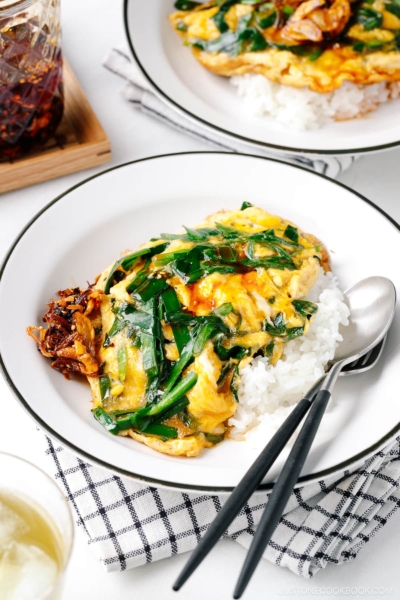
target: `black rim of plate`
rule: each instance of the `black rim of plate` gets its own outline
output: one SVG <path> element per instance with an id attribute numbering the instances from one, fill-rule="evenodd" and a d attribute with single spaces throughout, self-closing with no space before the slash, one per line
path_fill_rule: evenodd
<path id="1" fill-rule="evenodd" d="M 310 155 L 329 155 L 333 156 L 344 155 L 355 155 L 373 153 L 380 151 L 386 150 L 400 146 L 400 140 L 386 144 L 361 148 L 338 150 L 316 150 L 282 146 L 261 141 L 257 141 L 224 129 L 203 119 L 185 108 L 168 96 L 166 92 L 160 88 L 150 76 L 140 61 L 137 53 L 135 50 L 132 37 L 130 33 L 128 21 L 129 0 L 124 0 L 124 23 L 126 35 L 130 49 L 137 63 L 143 74 L 150 83 L 165 100 L 177 110 L 187 115 L 205 127 L 219 132 L 224 135 L 249 144 L 249 153 L 256 150 L 257 147 L 268 148 L 286 153 Z"/>
<path id="2" fill-rule="evenodd" d="M 280 160 L 241 153 L 229 153 L 217 151 L 205 152 L 184 152 L 153 156 L 125 163 L 112 167 L 90 177 L 73 186 L 58 196 L 37 213 L 27 224 L 17 237 L 6 254 L 0 268 L 0 284 L 9 260 L 19 242 L 32 225 L 52 206 L 78 188 L 95 179 L 115 170 L 139 163 L 178 156 L 217 155 L 236 157 L 244 157 L 283 164 L 289 168 L 298 169 L 325 180 L 348 191 L 383 215 L 400 232 L 400 225 L 382 209 L 362 195 L 344 184 L 333 180 L 326 176 L 297 165 L 292 165 Z M 234 487 L 196 486 L 176 483 L 144 476 L 120 468 L 106 462 L 84 451 L 65 439 L 43 421 L 33 410 L 26 399 L 20 393 L 9 374 L 0 354 L 0 369 L 13 393 L 22 406 L 46 433 L 78 456 L 85 460 L 115 473 L 135 480 L 142 483 L 173 489 L 210 493 L 228 493 L 233 491 Z M 370 456 L 380 449 L 400 431 L 400 423 L 399 423 L 379 440 L 361 452 L 342 462 L 327 469 L 308 475 L 299 478 L 297 487 L 308 483 L 325 479 L 330 476 L 357 466 L 361 460 Z M 273 487 L 274 483 L 266 483 L 260 485 L 257 491 L 270 491 Z"/>

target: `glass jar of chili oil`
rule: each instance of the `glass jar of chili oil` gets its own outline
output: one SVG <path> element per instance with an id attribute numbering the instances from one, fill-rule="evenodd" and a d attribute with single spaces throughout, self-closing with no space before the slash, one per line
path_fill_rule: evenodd
<path id="1" fill-rule="evenodd" d="M 63 114 L 63 95 L 60 20 L 60 0 L 0 0 L 0 160 L 8 160 L 20 157 L 41 146 L 54 134 Z"/>

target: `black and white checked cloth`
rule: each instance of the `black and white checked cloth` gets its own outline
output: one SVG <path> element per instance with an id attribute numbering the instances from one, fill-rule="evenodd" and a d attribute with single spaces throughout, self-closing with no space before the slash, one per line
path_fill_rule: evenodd
<path id="1" fill-rule="evenodd" d="M 144 486 L 128 479 L 124 479 L 84 462 L 46 437 L 46 452 L 56 468 L 56 478 L 61 481 L 67 497 L 75 510 L 78 525 L 85 530 L 89 543 L 107 571 L 124 570 L 191 550 L 195 547 L 225 501 L 224 497 L 184 493 Z M 307 485 L 294 491 L 288 503 L 284 514 L 264 555 L 267 560 L 306 578 L 310 578 L 329 563 L 338 564 L 354 559 L 365 544 L 377 533 L 400 506 L 400 436 L 366 461 L 364 465 L 352 474 L 348 471 L 327 480 Z M 232 524 L 225 534 L 248 548 L 268 498 L 267 492 L 254 495 Z"/>
<path id="2" fill-rule="evenodd" d="M 105 67 L 125 80 L 126 84 L 122 91 L 124 98 L 139 108 L 144 112 L 179 130 L 225 151 L 257 154 L 264 157 L 275 158 L 311 169 L 330 177 L 335 178 L 352 165 L 357 158 L 354 156 L 340 156 L 294 155 L 258 149 L 246 143 L 227 138 L 215 131 L 204 127 L 200 124 L 189 119 L 184 114 L 172 109 L 161 96 L 157 95 L 151 85 L 142 73 L 138 65 L 125 49 L 113 49 L 104 61 Z"/>

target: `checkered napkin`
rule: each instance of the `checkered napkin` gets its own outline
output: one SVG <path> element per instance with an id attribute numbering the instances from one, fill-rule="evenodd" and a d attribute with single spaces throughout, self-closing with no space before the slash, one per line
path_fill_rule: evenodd
<path id="1" fill-rule="evenodd" d="M 200 124 L 191 120 L 181 113 L 171 108 L 161 96 L 157 94 L 143 74 L 136 62 L 129 55 L 127 51 L 113 48 L 103 63 L 106 68 L 123 78 L 127 82 L 122 91 L 124 98 L 148 114 L 181 131 L 210 144 L 222 150 L 236 152 L 251 153 L 270 158 L 277 158 L 293 164 L 300 165 L 326 175 L 334 179 L 342 172 L 350 167 L 357 158 L 353 156 L 292 155 L 284 153 L 266 151 L 236 140 L 227 138 L 215 131 L 204 127 Z"/>
<path id="2" fill-rule="evenodd" d="M 153 488 L 119 477 L 83 461 L 46 438 L 46 451 L 56 469 L 56 478 L 61 481 L 67 497 L 75 510 L 77 522 L 85 531 L 90 545 L 107 571 L 124 570 L 194 549 L 224 503 L 225 497 L 184 493 Z M 282 518 L 264 555 L 267 560 L 306 578 L 310 578 L 329 563 L 340 564 L 354 559 L 362 548 L 381 528 L 400 506 L 400 436 L 368 460 L 355 472 L 345 471 L 341 475 L 296 489 L 289 500 Z M 267 492 L 255 494 L 233 522 L 226 534 L 248 549 L 268 498 Z"/>

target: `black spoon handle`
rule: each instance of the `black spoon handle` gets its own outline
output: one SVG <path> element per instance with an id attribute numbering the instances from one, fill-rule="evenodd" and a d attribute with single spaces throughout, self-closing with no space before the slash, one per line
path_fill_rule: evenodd
<path id="1" fill-rule="evenodd" d="M 289 440 L 309 409 L 313 398 L 318 391 L 322 384 L 323 378 L 320 379 L 293 410 L 285 421 L 261 453 L 229 497 L 227 501 L 192 554 L 176 581 L 173 587 L 175 591 L 179 590 L 225 532 L 250 497 L 257 488 Z"/>
<path id="2" fill-rule="evenodd" d="M 252 543 L 245 560 L 234 594 L 235 599 L 240 598 L 257 566 L 261 557 L 273 534 L 285 509 L 286 505 L 300 474 L 320 424 L 331 395 L 328 390 L 320 390 L 313 402 L 309 413 L 293 447 L 282 471 L 274 487 L 257 529 Z"/>

